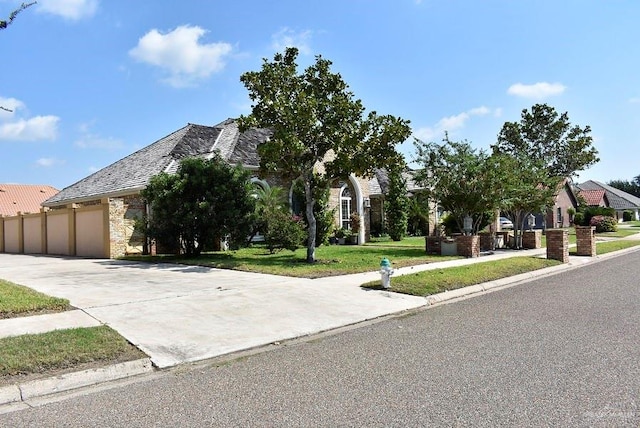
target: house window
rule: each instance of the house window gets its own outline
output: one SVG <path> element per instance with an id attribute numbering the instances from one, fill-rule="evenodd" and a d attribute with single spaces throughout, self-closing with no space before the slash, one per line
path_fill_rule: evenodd
<path id="1" fill-rule="evenodd" d="M 350 229 L 351 200 L 351 193 L 348 186 L 344 185 L 341 189 L 340 196 L 340 210 L 341 228 L 346 229 Z"/>
<path id="2" fill-rule="evenodd" d="M 562 210 L 562 208 L 561 207 L 557 207 L 557 221 L 560 227 L 564 226 L 563 225 Z"/>

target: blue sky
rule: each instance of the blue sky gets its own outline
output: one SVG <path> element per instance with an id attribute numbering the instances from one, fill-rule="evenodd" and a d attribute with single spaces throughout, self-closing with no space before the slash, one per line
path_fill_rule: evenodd
<path id="1" fill-rule="evenodd" d="M 489 148 L 505 121 L 518 121 L 521 110 L 541 101 L 569 114 L 572 124 L 589 125 L 602 162 L 580 174 L 578 181 L 628 179 L 640 174 L 640 72 L 640 24 L 640 2 L 581 0 L 311 0 L 235 1 L 192 0 L 38 0 L 38 4 L 21 13 L 11 26 L 0 32 L 3 66 L 0 70 L 0 105 L 14 112 L 0 111 L 0 183 L 50 184 L 60 189 L 190 123 L 210 125 L 250 112 L 250 101 L 239 77 L 244 71 L 259 70 L 263 59 L 293 44 L 301 50 L 300 66 L 310 65 L 318 54 L 328 58 L 368 109 L 409 119 L 415 136 L 427 141 L 440 141 L 446 129 L 453 140 L 468 140 L 476 147 Z M 4 19 L 22 1 L 0 0 L 0 14 Z M 410 161 L 413 145 L 410 140 L 400 147 Z"/>

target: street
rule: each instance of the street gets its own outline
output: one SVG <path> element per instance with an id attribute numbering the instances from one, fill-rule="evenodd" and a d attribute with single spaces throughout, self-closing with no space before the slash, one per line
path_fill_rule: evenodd
<path id="1" fill-rule="evenodd" d="M 35 407 L 0 415 L 1 427 L 192 427 L 215 426 L 537 426 L 640 426 L 640 252 L 636 251 L 517 286 L 307 340 L 285 342 L 266 351 L 227 362 L 183 366 L 116 387 L 96 389 L 64 399 L 30 403 Z"/>

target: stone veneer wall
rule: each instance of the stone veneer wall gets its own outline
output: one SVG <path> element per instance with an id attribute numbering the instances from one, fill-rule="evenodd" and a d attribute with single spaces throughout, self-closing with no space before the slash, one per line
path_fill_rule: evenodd
<path id="1" fill-rule="evenodd" d="M 563 263 L 569 263 L 568 237 L 568 231 L 565 229 L 548 229 L 546 232 L 547 258 L 560 261 Z"/>
<path id="2" fill-rule="evenodd" d="M 596 257 L 596 251 L 595 227 L 591 226 L 575 226 L 576 233 L 577 249 L 577 255 L 580 256 Z"/>
<path id="3" fill-rule="evenodd" d="M 458 255 L 466 257 L 479 257 L 480 251 L 480 237 L 477 235 L 463 235 L 455 238 L 457 245 L 457 251 Z"/>
<path id="4" fill-rule="evenodd" d="M 522 243 L 524 249 L 537 249 L 541 248 L 541 244 L 542 230 L 533 230 L 531 231 L 523 231 L 523 238 Z"/>
<path id="5" fill-rule="evenodd" d="M 109 246 L 109 258 L 116 258 L 124 256 L 126 253 L 126 244 L 125 221 L 124 217 L 125 211 L 124 198 L 109 198 L 107 202 L 108 204 L 108 216 Z"/>

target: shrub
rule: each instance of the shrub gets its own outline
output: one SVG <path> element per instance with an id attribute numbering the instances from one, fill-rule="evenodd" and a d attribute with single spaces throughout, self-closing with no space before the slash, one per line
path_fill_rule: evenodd
<path id="1" fill-rule="evenodd" d="M 281 211 L 275 211 L 266 219 L 265 242 L 267 247 L 272 254 L 283 249 L 294 251 L 303 244 L 306 238 L 305 224 L 300 217 L 296 215 L 292 215 Z"/>
<path id="2" fill-rule="evenodd" d="M 574 216 L 574 224 L 580 226 L 585 226 L 585 216 L 583 212 L 577 212 Z"/>
<path id="3" fill-rule="evenodd" d="M 632 221 L 633 217 L 633 212 L 629 210 L 625 210 L 623 213 L 623 221 L 625 222 Z"/>
<path id="4" fill-rule="evenodd" d="M 600 233 L 605 232 L 615 232 L 617 229 L 617 222 L 615 218 L 608 216 L 597 215 L 591 218 L 589 224 L 596 227 L 596 232 Z"/>
<path id="5" fill-rule="evenodd" d="M 597 216 L 603 216 L 615 218 L 615 209 L 608 207 L 587 207 L 584 211 L 584 225 L 590 225 L 590 221 L 592 217 Z"/>

